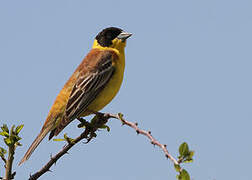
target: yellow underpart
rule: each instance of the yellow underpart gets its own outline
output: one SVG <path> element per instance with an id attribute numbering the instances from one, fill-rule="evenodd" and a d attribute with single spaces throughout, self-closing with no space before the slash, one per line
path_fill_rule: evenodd
<path id="1" fill-rule="evenodd" d="M 109 47 L 101 47 L 95 39 L 92 49 L 97 48 L 101 50 L 109 50 L 113 51 L 118 55 L 119 59 L 114 60 L 111 64 L 115 67 L 115 71 L 112 77 L 109 81 L 104 88 L 95 99 L 88 107 L 87 110 L 94 111 L 96 112 L 101 110 L 105 106 L 115 97 L 119 90 L 121 86 L 123 80 L 125 65 L 125 55 L 124 50 L 127 42 L 123 42 L 117 38 L 112 41 L 112 45 Z M 82 117 L 91 114 L 91 112 L 86 111 L 81 114 Z"/>

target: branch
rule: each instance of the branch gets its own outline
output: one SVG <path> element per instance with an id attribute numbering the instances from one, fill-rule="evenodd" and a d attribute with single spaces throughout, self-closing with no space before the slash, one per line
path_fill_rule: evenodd
<path id="1" fill-rule="evenodd" d="M 4 163 L 5 164 L 6 164 L 6 160 L 7 161 L 4 156 L 1 156 L 1 158 Z"/>
<path id="2" fill-rule="evenodd" d="M 97 115 L 90 121 L 92 122 L 87 122 L 87 121 L 81 118 L 77 119 L 82 123 L 77 126 L 80 127 L 85 127 L 85 129 L 83 133 L 75 139 L 72 139 L 64 135 L 64 139 L 57 139 L 59 140 L 63 140 L 67 141 L 67 144 L 65 145 L 61 151 L 60 151 L 54 156 L 37 172 L 30 176 L 29 180 L 36 180 L 45 173 L 48 172 L 53 164 L 56 164 L 57 160 L 61 158 L 64 154 L 67 154 L 69 149 L 70 149 L 76 144 L 80 141 L 84 139 L 87 139 L 87 143 L 91 141 L 96 136 L 95 132 L 99 129 L 102 129 L 107 128 L 108 132 L 109 131 L 109 127 L 105 125 L 107 124 L 108 119 L 112 118 L 120 120 L 122 123 L 122 125 L 126 125 L 134 129 L 138 133 L 136 134 L 141 134 L 145 136 L 150 140 L 151 144 L 156 145 L 162 149 L 166 157 L 167 158 L 171 160 L 174 164 L 176 171 L 180 173 L 187 173 L 185 170 L 180 167 L 180 163 L 187 161 L 192 159 L 190 159 L 193 155 L 193 151 L 189 151 L 188 147 L 186 143 L 183 143 L 183 148 L 181 145 L 180 149 L 181 149 L 180 155 L 180 160 L 178 161 L 168 152 L 166 144 L 162 144 L 153 137 L 150 131 L 146 131 L 139 128 L 137 123 L 130 122 L 124 119 L 122 114 L 118 113 L 119 114 L 103 113 L 94 113 Z"/>
<path id="3" fill-rule="evenodd" d="M 9 146 L 8 157 L 8 161 L 7 159 L 6 163 L 5 167 L 6 165 L 5 178 L 3 179 L 9 180 L 13 179 L 15 174 L 13 175 L 12 171 L 12 167 L 14 158 L 15 151 L 15 147 L 16 146 L 13 145 Z"/>
<path id="4" fill-rule="evenodd" d="M 101 113 L 97 113 L 95 117 L 91 120 L 94 122 L 89 123 L 83 119 L 81 118 L 77 119 L 82 123 L 77 126 L 80 127 L 81 127 L 81 125 L 85 126 L 85 129 L 83 133 L 75 139 L 72 139 L 68 137 L 65 137 L 66 140 L 68 144 L 64 146 L 62 150 L 58 152 L 55 156 L 51 157 L 51 159 L 37 172 L 30 176 L 29 180 L 36 180 L 45 173 L 48 172 L 50 172 L 50 169 L 53 164 L 56 164 L 57 160 L 61 158 L 63 155 L 68 154 L 68 150 L 70 149 L 76 144 L 80 141 L 84 139 L 87 139 L 87 144 L 93 138 L 96 136 L 95 131 L 99 128 L 106 123 L 108 118 L 103 117 L 103 114 Z"/>
<path id="5" fill-rule="evenodd" d="M 114 118 L 120 120 L 122 123 L 122 125 L 126 125 L 134 129 L 135 129 L 137 134 L 141 134 L 145 136 L 150 140 L 151 144 L 156 145 L 162 149 L 167 159 L 168 157 L 173 163 L 177 165 L 179 164 L 177 160 L 169 153 L 167 149 L 167 145 L 163 144 L 162 144 L 158 141 L 151 135 L 151 131 L 146 131 L 139 128 L 138 127 L 138 123 L 129 122 L 123 118 L 122 114 L 118 113 L 119 114 L 107 114 L 110 118 Z"/>
<path id="6" fill-rule="evenodd" d="M 4 148 L 0 147 L 0 156 L 4 163 L 5 173 L 4 178 L 0 177 L 0 179 L 5 180 L 9 180 L 14 179 L 14 177 L 16 174 L 16 172 L 14 172 L 13 173 L 12 168 L 16 147 L 21 146 L 21 144 L 19 141 L 23 138 L 19 137 L 19 132 L 22 130 L 23 126 L 24 125 L 20 125 L 16 127 L 13 125 L 10 130 L 6 124 L 3 124 L 0 128 L 1 128 L 0 135 L 4 137 L 3 139 L 6 146 L 8 147 L 8 157 L 6 160 L 5 155 L 7 152 Z"/>
<path id="7" fill-rule="evenodd" d="M 175 171 L 176 170 L 179 174 L 175 177 L 179 180 L 190 180 L 190 176 L 188 172 L 180 166 L 183 163 L 188 163 L 193 161 L 192 156 L 193 158 L 194 152 L 195 151 L 190 151 L 187 143 L 182 143 L 179 148 L 179 153 L 178 160 L 177 160 L 169 153 L 167 149 L 167 145 L 163 144 L 162 144 L 158 141 L 151 135 L 151 131 L 146 131 L 139 128 L 138 127 L 138 123 L 133 123 L 128 121 L 124 119 L 122 114 L 120 113 L 116 114 L 109 114 L 111 113 L 103 115 L 109 118 L 114 118 L 120 120 L 122 123 L 122 125 L 126 125 L 132 128 L 136 131 L 137 134 L 141 134 L 145 136 L 150 140 L 151 144 L 159 146 L 163 151 L 167 159 L 169 158 L 174 164 Z"/>
<path id="8" fill-rule="evenodd" d="M 47 164 L 42 167 L 39 171 L 30 176 L 29 180 L 36 180 L 42 175 L 45 173 L 50 171 L 50 167 L 54 164 L 56 164 L 56 161 L 60 158 L 65 154 L 67 154 L 69 149 L 71 148 L 77 143 L 83 139 L 87 137 L 88 133 L 88 129 L 85 129 L 85 131 L 71 143 L 69 143 L 60 151 L 54 156 L 52 157 L 51 158 Z"/>

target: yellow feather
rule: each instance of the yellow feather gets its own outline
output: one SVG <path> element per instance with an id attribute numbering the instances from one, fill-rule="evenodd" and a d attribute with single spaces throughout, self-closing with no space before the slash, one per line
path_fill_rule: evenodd
<path id="1" fill-rule="evenodd" d="M 125 65 L 125 55 L 124 50 L 126 43 L 127 42 L 122 42 L 121 40 L 115 39 L 113 42 L 112 47 L 103 47 L 98 44 L 96 40 L 94 41 L 93 48 L 97 48 L 101 50 L 109 50 L 114 51 L 118 56 L 120 58 L 112 62 L 115 68 L 115 72 L 114 74 L 108 83 L 105 87 L 99 94 L 93 102 L 89 105 L 87 109 L 91 111 L 95 111 L 95 112 L 99 111 L 110 102 L 115 97 L 119 90 L 121 86 L 123 80 Z M 85 112 L 80 116 L 86 116 L 90 114 L 91 113 Z"/>

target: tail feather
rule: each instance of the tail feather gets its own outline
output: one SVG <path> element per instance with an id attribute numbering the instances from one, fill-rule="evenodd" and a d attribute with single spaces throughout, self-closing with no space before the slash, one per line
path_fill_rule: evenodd
<path id="1" fill-rule="evenodd" d="M 20 165 L 29 159 L 31 155 L 37 147 L 45 137 L 51 129 L 52 128 L 45 128 L 47 129 L 42 129 L 38 136 L 36 138 L 31 145 L 27 151 L 24 156 L 21 160 L 18 165 Z"/>

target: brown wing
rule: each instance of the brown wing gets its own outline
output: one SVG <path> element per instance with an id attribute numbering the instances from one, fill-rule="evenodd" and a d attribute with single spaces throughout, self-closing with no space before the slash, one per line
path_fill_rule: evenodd
<path id="1" fill-rule="evenodd" d="M 113 52 L 109 51 L 101 51 L 103 54 L 99 56 L 99 60 L 96 60 L 96 64 L 90 67 L 88 73 L 86 73 L 79 77 L 76 83 L 73 88 L 66 106 L 65 115 L 61 122 L 60 123 L 57 127 L 50 135 L 50 137 L 57 134 L 72 121 L 77 118 L 80 114 L 84 112 L 90 104 L 102 90 L 104 87 L 109 81 L 113 75 L 114 70 L 115 70 L 112 63 L 112 59 L 114 56 Z"/>
<path id="2" fill-rule="evenodd" d="M 112 76 L 114 71 L 114 67 L 112 65 L 112 61 L 109 57 L 108 59 L 104 59 L 103 63 L 97 68 L 96 72 L 91 73 L 87 76 L 85 77 L 81 77 L 80 79 L 74 87 L 67 105 L 65 113 L 67 118 L 70 120 L 72 120 L 78 117 L 81 113 L 85 111 L 88 106 L 96 97 L 99 93 L 104 87 L 110 79 Z"/>

